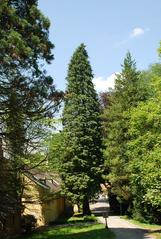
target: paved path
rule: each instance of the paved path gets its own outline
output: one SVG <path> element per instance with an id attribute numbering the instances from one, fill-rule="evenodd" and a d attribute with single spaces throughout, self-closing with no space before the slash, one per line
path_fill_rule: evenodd
<path id="1" fill-rule="evenodd" d="M 142 229 L 142 228 L 131 223 L 125 220 L 120 218 L 117 216 L 109 216 L 107 219 L 108 227 L 115 233 L 116 237 L 116 239 L 154 239 L 154 237 L 152 237 L 149 235 L 148 234 L 148 230 Z M 105 223 L 105 220 L 102 215 L 106 212 L 108 211 L 109 206 L 106 200 L 105 199 L 101 199 L 96 202 L 97 203 L 91 204 L 91 209 L 93 213 L 97 216 L 99 221 L 103 223 Z"/>

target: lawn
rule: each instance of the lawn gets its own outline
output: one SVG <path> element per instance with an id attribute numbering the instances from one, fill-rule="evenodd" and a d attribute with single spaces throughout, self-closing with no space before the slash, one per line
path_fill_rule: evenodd
<path id="1" fill-rule="evenodd" d="M 28 235 L 21 235 L 23 236 L 16 238 L 19 239 L 113 239 L 115 238 L 113 233 L 109 230 L 104 228 L 106 227 L 105 226 L 96 222 L 83 222 L 80 220 L 78 220 L 78 222 L 70 220 L 71 221 L 64 225 L 62 225 L 50 227 L 49 228 L 45 230 L 40 232 L 36 232 L 32 234 Z"/>

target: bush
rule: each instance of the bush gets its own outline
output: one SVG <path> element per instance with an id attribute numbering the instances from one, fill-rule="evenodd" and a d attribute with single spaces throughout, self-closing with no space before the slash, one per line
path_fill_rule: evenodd
<path id="1" fill-rule="evenodd" d="M 97 218 L 93 215 L 89 215 L 91 216 L 84 216 L 84 221 L 87 222 L 96 222 L 97 220 Z"/>
<path id="2" fill-rule="evenodd" d="M 36 228 L 36 224 L 37 222 L 36 218 L 32 215 L 23 215 L 21 219 L 21 224 L 22 232 L 24 233 L 28 233 L 32 231 L 32 230 Z"/>

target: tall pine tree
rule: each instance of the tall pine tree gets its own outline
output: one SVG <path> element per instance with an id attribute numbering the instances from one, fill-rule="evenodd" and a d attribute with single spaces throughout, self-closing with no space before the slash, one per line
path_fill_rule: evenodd
<path id="1" fill-rule="evenodd" d="M 49 30 L 50 22 L 41 12 L 38 8 L 36 0 L 2 0 L 0 3 L 0 127 L 0 137 L 2 138 L 4 149 L 7 153 L 9 160 L 6 162 L 10 162 L 10 167 L 12 171 L 11 175 L 14 186 L 7 190 L 13 190 L 15 197 L 12 201 L 16 201 L 19 206 L 21 203 L 21 197 L 22 187 L 20 174 L 26 167 L 28 156 L 33 148 L 35 150 L 42 136 L 42 119 L 47 116 L 51 115 L 57 109 L 58 101 L 54 99 L 59 98 L 54 86 L 52 78 L 46 75 L 45 71 L 42 66 L 43 62 L 50 63 L 53 58 L 52 52 L 53 46 L 49 39 Z M 30 163 L 35 164 L 32 159 Z M 4 191 L 4 200 L 6 195 Z M 1 219 L 1 212 L 0 214 L 0 221 Z"/>
<path id="2" fill-rule="evenodd" d="M 130 155 L 128 153 L 128 148 L 127 144 L 130 139 L 128 132 L 129 126 L 129 114 L 132 107 L 136 107 L 140 101 L 144 101 L 147 97 L 147 93 L 146 88 L 143 81 L 142 81 L 140 72 L 136 68 L 136 63 L 132 58 L 130 53 L 128 52 L 124 60 L 122 67 L 122 71 L 118 74 L 116 79 L 114 92 L 112 94 L 110 100 L 110 104 L 104 112 L 105 126 L 106 135 L 105 140 L 106 148 L 105 152 L 106 160 L 106 167 L 109 171 L 107 178 L 111 184 L 112 188 L 112 192 L 116 195 L 122 205 L 122 202 L 125 206 L 124 210 L 126 210 L 128 205 L 131 203 L 131 191 L 129 185 L 129 179 L 130 173 L 128 167 L 130 159 Z"/>
<path id="3" fill-rule="evenodd" d="M 84 44 L 81 44 L 74 53 L 69 66 L 67 78 L 67 87 L 63 117 L 63 124 L 64 128 L 63 132 L 64 136 L 64 154 L 62 155 L 61 168 L 61 173 L 64 185 L 64 190 L 72 201 L 79 204 L 83 204 L 83 214 L 85 215 L 90 214 L 89 204 L 89 200 L 98 192 L 102 174 L 102 165 L 103 165 L 101 132 L 100 115 L 100 108 L 98 98 L 92 82 L 93 75 L 91 67 L 88 59 L 88 55 Z"/>

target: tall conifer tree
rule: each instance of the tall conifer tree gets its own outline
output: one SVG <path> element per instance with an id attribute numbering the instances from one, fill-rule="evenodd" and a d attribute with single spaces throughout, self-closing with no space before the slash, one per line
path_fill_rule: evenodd
<path id="1" fill-rule="evenodd" d="M 50 21 L 41 12 L 38 8 L 37 4 L 37 0 L 2 0 L 0 3 L 0 127 L 0 136 L 5 142 L 5 149 L 10 160 L 10 166 L 12 169 L 12 181 L 15 185 L 7 190 L 13 190 L 15 196 L 14 201 L 16 200 L 19 206 L 21 203 L 21 198 L 22 186 L 20 178 L 20 174 L 26 166 L 27 162 L 27 157 L 33 148 L 35 150 L 42 135 L 42 124 L 40 120 L 41 119 L 52 114 L 57 109 L 58 101 L 54 99 L 59 98 L 54 86 L 52 78 L 46 75 L 46 73 L 42 66 L 43 62 L 50 63 L 53 58 L 52 50 L 54 46 L 49 39 L 49 31 Z M 33 159 L 29 163 L 34 164 Z M 0 222 L 1 220 L 1 213 L 0 215 Z M 5 198 L 5 192 L 3 196 Z"/>
<path id="2" fill-rule="evenodd" d="M 101 131 L 99 102 L 92 81 L 93 76 L 91 67 L 88 59 L 88 55 L 84 44 L 81 44 L 74 53 L 69 66 L 67 78 L 67 88 L 65 100 L 65 104 L 63 117 L 64 135 L 64 153 L 62 157 L 61 173 L 64 184 L 64 190 L 73 201 L 79 203 L 83 203 L 83 214 L 90 214 L 89 204 L 89 200 L 98 192 L 102 174 L 102 166 L 103 162 L 102 151 Z"/>
<path id="3" fill-rule="evenodd" d="M 130 156 L 128 153 L 128 149 L 127 142 L 129 141 L 130 137 L 128 133 L 129 125 L 129 114 L 132 107 L 136 107 L 140 101 L 144 101 L 147 96 L 147 90 L 142 79 L 139 71 L 137 70 L 135 61 L 132 58 L 131 54 L 128 52 L 124 60 L 122 67 L 122 71 L 117 75 L 115 84 L 115 88 L 112 94 L 110 99 L 111 103 L 104 112 L 105 124 L 106 136 L 105 138 L 106 148 L 105 152 L 106 156 L 106 166 L 109 170 L 109 174 L 107 177 L 110 182 L 112 186 L 112 190 L 117 196 L 120 200 L 121 203 L 125 203 L 127 209 L 128 204 L 131 203 L 131 191 L 129 185 L 129 172 L 128 167 Z"/>

